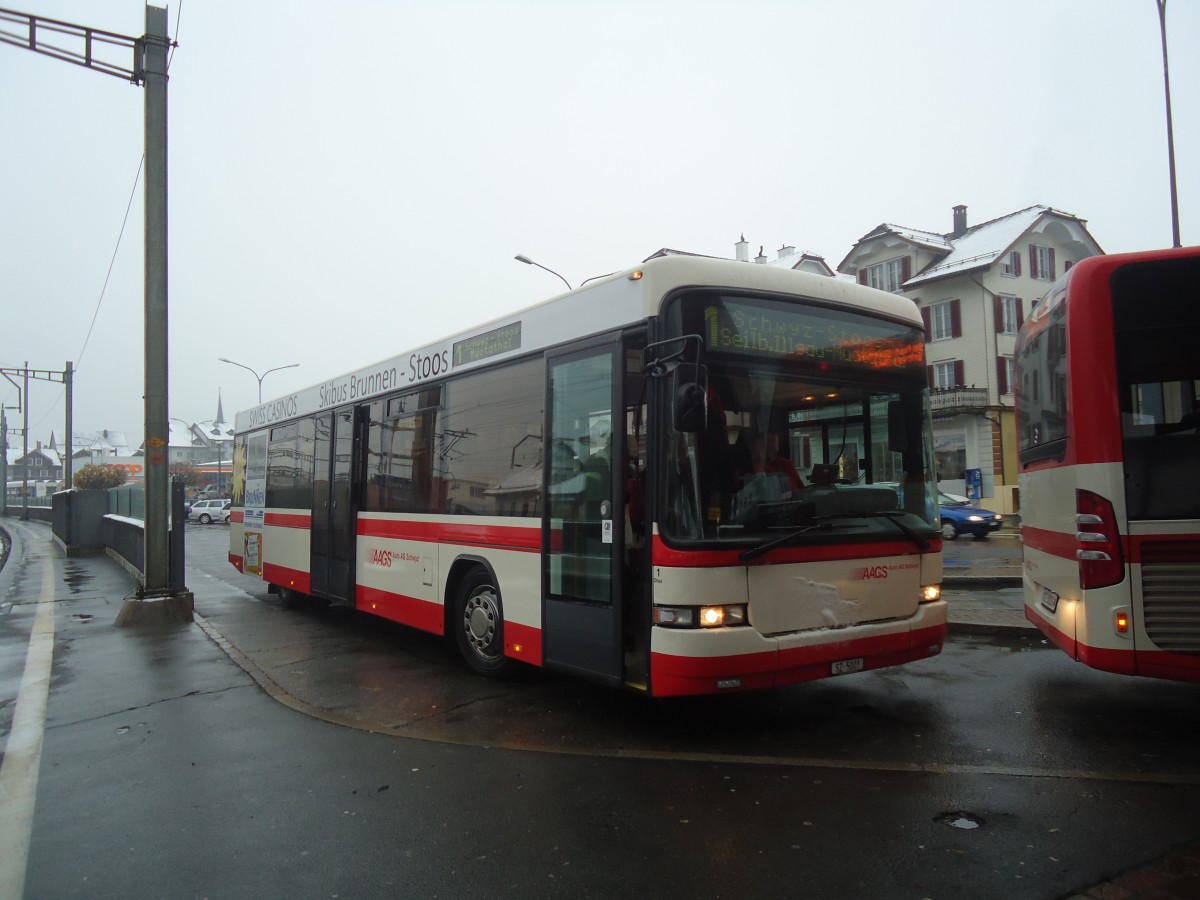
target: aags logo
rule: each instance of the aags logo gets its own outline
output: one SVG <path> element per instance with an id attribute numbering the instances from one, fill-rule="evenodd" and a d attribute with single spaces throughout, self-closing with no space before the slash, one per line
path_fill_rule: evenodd
<path id="1" fill-rule="evenodd" d="M 393 556 L 392 551 L 388 550 L 371 549 L 369 552 L 369 564 L 377 566 L 390 568 L 392 566 Z"/>
<path id="2" fill-rule="evenodd" d="M 888 568 L 882 565 L 861 568 L 855 572 L 857 580 L 882 579 L 888 578 Z"/>

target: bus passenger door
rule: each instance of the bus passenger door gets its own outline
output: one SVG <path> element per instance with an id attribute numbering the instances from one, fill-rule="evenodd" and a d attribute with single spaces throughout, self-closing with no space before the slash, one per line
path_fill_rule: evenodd
<path id="1" fill-rule="evenodd" d="M 613 410 L 620 410 L 615 372 L 619 345 L 613 342 L 548 357 L 547 439 L 545 444 L 546 498 L 543 525 L 543 657 L 546 665 L 618 685 L 623 675 L 619 566 L 624 538 L 619 479 L 620 452 L 612 437 L 623 432 Z"/>
<path id="2" fill-rule="evenodd" d="M 354 601 L 355 529 L 352 486 L 352 465 L 354 446 L 354 411 L 351 407 L 317 415 L 314 450 L 314 489 L 311 532 L 311 589 L 314 594 L 352 605 Z"/>

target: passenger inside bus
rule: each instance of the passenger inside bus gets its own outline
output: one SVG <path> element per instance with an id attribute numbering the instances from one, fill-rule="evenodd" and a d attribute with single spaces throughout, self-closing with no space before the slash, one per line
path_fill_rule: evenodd
<path id="1" fill-rule="evenodd" d="M 772 474 L 777 473 L 785 475 L 794 491 L 804 489 L 804 482 L 791 461 L 780 453 L 780 440 L 778 434 L 769 431 L 765 437 L 756 436 L 752 444 L 753 472 Z"/>

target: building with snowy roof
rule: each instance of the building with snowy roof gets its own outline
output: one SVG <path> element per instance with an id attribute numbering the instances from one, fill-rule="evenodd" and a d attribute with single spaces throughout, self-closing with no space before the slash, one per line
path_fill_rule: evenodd
<path id="1" fill-rule="evenodd" d="M 967 495 L 968 473 L 977 469 L 981 477 L 980 505 L 1006 513 L 1018 513 L 1016 433 L 1013 404 L 1015 339 L 1026 312 L 1075 261 L 1104 252 L 1087 230 L 1085 219 L 1043 205 L 1032 206 L 969 228 L 966 205 L 953 207 L 953 230 L 945 234 L 883 223 L 860 238 L 838 266 L 838 272 L 868 286 L 910 297 L 920 308 L 926 327 L 926 358 L 933 399 L 935 447 L 942 490 Z"/>

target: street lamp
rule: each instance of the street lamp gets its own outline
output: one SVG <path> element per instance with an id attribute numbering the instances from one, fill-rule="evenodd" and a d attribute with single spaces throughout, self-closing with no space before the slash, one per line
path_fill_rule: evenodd
<path id="1" fill-rule="evenodd" d="M 1169 176 L 1171 198 L 1173 247 L 1181 246 L 1173 133 L 1165 16 L 1167 0 L 1156 0 L 1160 25 L 1163 64 L 1168 150 Z"/>
<path id="2" fill-rule="evenodd" d="M 219 361 L 237 366 L 251 372 L 256 378 L 258 382 L 258 403 L 262 404 L 262 383 L 264 378 L 269 374 L 275 371 L 299 366 L 299 363 L 290 364 L 269 369 L 259 375 L 258 372 L 250 367 L 226 358 L 219 358 Z"/>
<path id="3" fill-rule="evenodd" d="M 558 277 L 562 280 L 569 290 L 572 290 L 570 283 L 559 273 L 523 255 L 518 255 L 513 258 L 520 262 L 538 267 Z"/>

